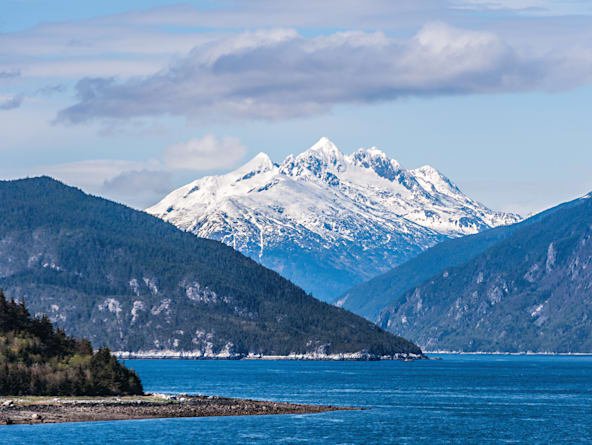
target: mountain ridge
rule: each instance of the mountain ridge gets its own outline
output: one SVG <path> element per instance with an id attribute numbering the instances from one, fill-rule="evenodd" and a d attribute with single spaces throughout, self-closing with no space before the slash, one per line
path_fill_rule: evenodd
<path id="1" fill-rule="evenodd" d="M 342 154 L 335 144 L 325 137 L 297 156 L 289 155 L 278 165 L 262 152 L 234 171 L 223 175 L 200 178 L 174 191 L 146 211 L 198 236 L 222 241 L 281 274 L 323 300 L 333 301 L 350 287 L 388 270 L 444 239 L 477 232 L 486 228 L 519 220 L 518 216 L 490 210 L 465 196 L 454 183 L 429 165 L 408 171 L 378 148 L 360 149 L 349 155 Z"/>
<path id="2" fill-rule="evenodd" d="M 587 353 L 592 352 L 592 206 L 590 195 L 558 206 L 521 223 L 507 236 L 488 247 L 463 264 L 447 267 L 423 282 L 406 290 L 379 314 L 378 324 L 401 335 L 412 335 L 425 349 L 440 350 L 500 352 Z"/>
<path id="3" fill-rule="evenodd" d="M 421 350 L 411 342 L 388 333 L 358 316 L 316 300 L 281 276 L 219 242 L 196 237 L 150 215 L 98 197 L 94 197 L 47 177 L 0 182 L 0 286 L 8 294 L 26 302 L 33 313 L 44 313 L 70 335 L 86 337 L 97 346 L 108 346 L 115 351 L 178 351 L 188 356 L 237 358 L 251 354 L 272 355 L 308 354 L 319 356 L 359 355 L 360 359 L 413 354 L 421 356 Z"/>
<path id="4" fill-rule="evenodd" d="M 398 298 L 406 291 L 419 285 L 449 268 L 461 265 L 482 253 L 488 248 L 501 241 L 520 228 L 533 223 L 547 216 L 556 211 L 579 204 L 580 198 L 543 211 L 515 224 L 500 226 L 475 234 L 444 241 L 424 251 L 415 257 L 383 274 L 351 288 L 339 298 L 335 304 L 351 311 L 373 322 L 377 322 L 381 311 L 390 305 L 395 304 Z"/>

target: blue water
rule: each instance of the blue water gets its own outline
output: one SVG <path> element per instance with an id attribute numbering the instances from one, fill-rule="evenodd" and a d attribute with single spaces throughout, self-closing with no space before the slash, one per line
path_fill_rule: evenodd
<path id="1" fill-rule="evenodd" d="M 304 415 L 169 419 L 0 427 L 0 444 L 115 444 L 262 443 L 430 443 L 592 443 L 592 357 L 492 356 L 445 355 L 441 361 L 391 362 L 181 361 L 127 361 L 127 365 L 139 372 L 146 390 L 156 392 L 217 394 L 225 396 L 364 407 L 368 410 Z"/>

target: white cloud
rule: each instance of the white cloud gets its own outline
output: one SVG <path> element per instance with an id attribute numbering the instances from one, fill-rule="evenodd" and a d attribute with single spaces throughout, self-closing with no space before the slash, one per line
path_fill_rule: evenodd
<path id="1" fill-rule="evenodd" d="M 157 171 L 163 168 L 162 163 L 156 160 L 146 161 L 135 161 L 108 159 L 102 159 L 98 160 L 87 160 L 36 167 L 40 174 L 46 174 L 69 184 L 75 184 L 89 190 L 97 191 L 102 187 L 105 182 L 117 177 L 126 172 L 133 171 L 148 170 Z"/>
<path id="2" fill-rule="evenodd" d="M 183 143 L 178 143 L 167 148 L 164 153 L 164 161 L 167 166 L 172 169 L 185 169 L 201 171 L 230 167 L 242 159 L 246 153 L 246 149 L 237 138 L 226 136 L 219 139 L 214 134 L 207 134 L 200 138 L 195 138 Z"/>
<path id="3" fill-rule="evenodd" d="M 0 78 L 22 86 L 24 96 L 35 94 L 26 90 L 33 81 L 66 86 L 53 100 L 61 106 L 77 80 L 80 100 L 62 114 L 63 120 L 75 123 L 91 120 L 126 119 L 130 117 L 171 115 L 211 120 L 233 118 L 279 119 L 325 112 L 337 104 L 392 100 L 405 95 L 442 95 L 570 88 L 590 81 L 590 45 L 592 17 L 553 17 L 568 11 L 591 12 L 590 1 L 566 0 L 560 7 L 549 0 L 425 0 L 413 2 L 394 2 L 390 0 L 368 0 L 362 9 L 355 0 L 280 2 L 275 0 L 229 1 L 223 6 L 201 9 L 185 5 L 170 5 L 81 20 L 42 23 L 25 31 L 0 33 Z M 305 38 L 294 30 L 309 29 L 315 34 L 320 29 L 340 29 L 349 31 Z M 433 25 L 441 21 L 463 27 L 458 28 Z M 495 33 L 468 31 L 470 27 Z M 244 29 L 261 31 L 239 32 Z"/>
<path id="4" fill-rule="evenodd" d="M 57 23 L 43 23 L 31 29 L 19 32 L 0 33 L 0 79 L 9 78 L 17 78 L 24 79 L 49 77 L 53 78 L 74 79 L 86 76 L 114 76 L 125 77 L 148 74 L 158 70 L 177 54 L 185 53 L 193 47 L 210 41 L 218 37 L 219 33 L 188 32 L 180 33 L 167 31 L 158 26 L 130 26 L 130 23 L 115 16 L 105 18 Z"/>
<path id="5" fill-rule="evenodd" d="M 163 150 L 159 159 L 140 161 L 109 159 L 102 159 L 79 161 L 34 167 L 27 170 L 27 175 L 48 175 L 68 184 L 80 187 L 87 192 L 98 195 L 139 208 L 145 208 L 159 200 L 176 186 L 180 185 L 178 181 L 186 182 L 188 175 L 194 176 L 191 172 L 213 171 L 232 167 L 246 155 L 246 149 L 238 138 L 227 136 L 219 138 L 212 134 L 207 134 L 200 138 L 195 138 L 185 142 L 173 145 Z"/>
<path id="6" fill-rule="evenodd" d="M 247 151 L 238 138 L 227 136 L 219 138 L 212 134 L 207 134 L 199 138 L 195 138 L 188 141 L 172 145 L 162 151 L 160 158 L 143 161 L 108 159 L 87 160 L 36 167 L 32 173 L 49 175 L 70 184 L 76 184 L 88 190 L 98 191 L 104 188 L 111 191 L 117 188 L 129 187 L 134 189 L 149 183 L 151 175 L 155 174 L 158 178 L 156 189 L 164 183 L 165 176 L 176 170 L 207 171 L 233 167 L 238 162 L 243 159 Z"/>
<path id="7" fill-rule="evenodd" d="M 111 179 L 104 181 L 100 190 L 101 195 L 105 196 L 117 201 L 126 203 L 134 207 L 142 209 L 147 207 L 157 202 L 174 188 L 172 179 L 173 175 L 170 171 L 152 170 L 134 170 L 130 171 L 125 171 Z"/>
<path id="8" fill-rule="evenodd" d="M 325 112 L 337 104 L 366 103 L 395 100 L 407 96 L 427 96 L 565 89 L 591 82 L 592 55 L 589 51 L 564 51 L 539 54 L 513 47 L 494 33 L 456 28 L 440 22 L 426 24 L 412 38 L 402 39 L 389 38 L 384 33 L 340 32 L 325 36 L 307 38 L 291 30 L 266 30 L 243 33 L 193 48 L 185 57 L 177 58 L 168 68 L 155 74 L 122 82 L 109 78 L 84 78 L 76 86 L 78 102 L 58 113 L 58 121 L 76 123 L 108 119 L 122 119 L 168 115 L 209 118 L 283 119 Z M 565 76 L 566 66 L 570 66 L 569 77 Z"/>
<path id="9" fill-rule="evenodd" d="M 142 161 L 135 161 L 108 159 L 100 159 L 40 166 L 27 169 L 27 176 L 48 175 L 69 185 L 79 187 L 88 193 L 108 198 L 118 202 L 124 202 L 128 205 L 140 209 L 146 208 L 160 199 L 174 188 L 173 179 L 174 172 L 166 168 L 161 161 L 156 160 Z"/>
<path id="10" fill-rule="evenodd" d="M 279 2 L 272 0 L 237 1 L 230 0 L 223 6 L 200 9 L 187 5 L 170 5 L 87 19 L 58 22 L 43 22 L 32 28 L 17 32 L 0 33 L 0 77 L 17 74 L 24 78 L 49 76 L 70 78 L 103 76 L 125 77 L 150 74 L 162 67 L 173 57 L 186 53 L 196 46 L 203 46 L 229 35 L 237 30 L 277 27 L 297 28 L 395 31 L 399 34 L 408 35 L 428 22 L 439 21 L 466 26 L 488 27 L 503 32 L 509 21 L 529 14 L 540 19 L 542 10 L 548 16 L 570 13 L 591 14 L 592 6 L 588 0 L 568 0 L 559 2 L 550 0 L 427 0 L 416 1 L 366 0 L 362 8 L 355 0 L 302 0 L 298 2 Z M 534 44 L 541 34 L 538 21 L 532 20 L 522 24 L 521 32 L 530 36 L 529 40 Z M 568 28 L 586 32 L 590 27 L 590 21 L 570 21 L 563 17 L 558 17 Z M 504 20 L 503 26 L 495 26 L 500 20 Z"/>

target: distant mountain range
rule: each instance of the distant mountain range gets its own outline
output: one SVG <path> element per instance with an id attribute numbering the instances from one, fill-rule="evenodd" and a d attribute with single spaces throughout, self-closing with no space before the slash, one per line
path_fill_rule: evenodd
<path id="1" fill-rule="evenodd" d="M 414 344 L 386 332 L 359 316 L 316 300 L 281 276 L 219 242 L 196 237 L 152 216 L 83 192 L 46 177 L 13 181 L 0 181 L 0 286 L 9 297 L 25 299 L 32 313 L 47 313 L 51 320 L 71 335 L 87 337 L 97 347 L 106 345 L 114 350 L 132 352 L 147 356 L 166 356 L 180 354 L 193 357 L 231 357 L 251 354 L 278 355 L 296 354 L 314 358 L 332 357 L 373 358 L 383 355 L 422 354 Z"/>
<path id="2" fill-rule="evenodd" d="M 429 350 L 525 352 L 592 352 L 592 194 L 583 198 L 561 205 L 512 226 L 496 228 L 479 234 L 445 242 L 428 250 L 412 260 L 373 280 L 350 290 L 342 300 L 344 306 L 366 316 L 392 332 L 412 338 L 421 346 Z"/>
<path id="3" fill-rule="evenodd" d="M 410 260 L 368 281 L 355 286 L 350 289 L 339 298 L 335 305 L 345 308 L 374 322 L 378 322 L 380 314 L 386 306 L 392 305 L 402 296 L 404 292 L 417 286 L 435 275 L 442 273 L 445 269 L 461 265 L 485 251 L 490 247 L 503 240 L 520 228 L 535 222 L 557 210 L 578 204 L 579 200 L 563 204 L 533 216 L 519 223 L 493 228 L 476 234 L 444 241 L 426 250 Z"/>
<path id="4" fill-rule="evenodd" d="M 173 192 L 146 211 L 198 236 L 219 240 L 281 274 L 317 297 L 332 302 L 352 286 L 365 281 L 415 256 L 427 248 L 446 239 L 479 232 L 487 228 L 519 222 L 520 216 L 493 211 L 465 196 L 456 185 L 432 167 L 426 166 L 413 170 L 408 170 L 376 148 L 362 149 L 346 156 L 327 138 L 322 138 L 314 146 L 295 157 L 290 155 L 280 164 L 275 164 L 262 152 L 245 165 L 226 175 L 201 178 Z"/>

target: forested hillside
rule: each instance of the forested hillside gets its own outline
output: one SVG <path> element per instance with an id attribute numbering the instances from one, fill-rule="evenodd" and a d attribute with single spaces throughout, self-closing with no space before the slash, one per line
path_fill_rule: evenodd
<path id="1" fill-rule="evenodd" d="M 511 234 L 464 264 L 447 268 L 419 285 L 408 290 L 381 313 L 379 321 L 381 325 L 401 335 L 411 336 L 426 348 L 469 351 L 540 352 L 592 352 L 592 194 L 584 198 L 560 206 L 521 225 Z"/>
<path id="2" fill-rule="evenodd" d="M 380 314 L 386 307 L 396 305 L 405 292 L 416 287 L 433 276 L 443 272 L 447 269 L 466 263 L 521 228 L 534 223 L 556 211 L 576 205 L 581 201 L 578 200 L 562 204 L 515 224 L 496 227 L 479 233 L 444 241 L 426 250 L 410 260 L 375 278 L 350 289 L 337 301 L 337 305 L 364 317 L 373 322 L 377 322 Z"/>
<path id="3" fill-rule="evenodd" d="M 154 217 L 107 200 L 91 196 L 47 177 L 0 182 L 0 286 L 16 298 L 26 298 L 33 313 L 45 313 L 69 334 L 88 337 L 94 344 L 120 351 L 185 351 L 197 356 L 256 354 L 320 353 L 325 354 L 364 352 L 376 355 L 421 352 L 414 344 L 386 332 L 358 316 L 318 301 L 279 275 L 219 242 L 198 238 Z"/>
<path id="4" fill-rule="evenodd" d="M 77 339 L 67 336 L 62 330 L 54 328 L 46 315 L 39 318 L 31 317 L 23 302 L 17 303 L 13 300 L 8 301 L 0 289 L 0 394 L 5 395 L 128 395 L 143 394 L 142 385 L 137 375 L 120 364 L 110 352 L 108 348 L 104 348 L 93 354 L 91 343 L 85 339 Z"/>

